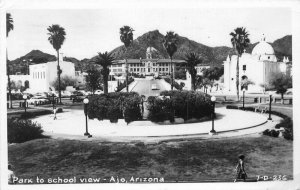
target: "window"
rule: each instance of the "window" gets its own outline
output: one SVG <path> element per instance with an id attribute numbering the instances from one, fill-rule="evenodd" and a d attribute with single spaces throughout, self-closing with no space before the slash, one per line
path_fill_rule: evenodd
<path id="1" fill-rule="evenodd" d="M 45 71 L 43 72 L 44 76 L 44 80 L 45 78 Z"/>
<path id="2" fill-rule="evenodd" d="M 38 77 L 37 77 L 39 80 L 39 72 L 36 73 L 38 73 Z"/>
<path id="3" fill-rule="evenodd" d="M 139 68 L 137 68 L 137 72 L 139 72 Z"/>
<path id="4" fill-rule="evenodd" d="M 246 65 L 243 65 L 243 69 L 245 72 L 246 68 Z"/>
<path id="5" fill-rule="evenodd" d="M 159 68 L 159 71 L 161 71 L 161 68 Z"/>

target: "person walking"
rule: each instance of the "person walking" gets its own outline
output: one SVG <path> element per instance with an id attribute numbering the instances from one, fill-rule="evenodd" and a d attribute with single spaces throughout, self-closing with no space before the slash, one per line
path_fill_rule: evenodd
<path id="1" fill-rule="evenodd" d="M 11 164 L 8 164 L 8 184 L 13 184 L 14 183 L 13 179 L 15 176 L 14 171 L 13 173 Z"/>
<path id="2" fill-rule="evenodd" d="M 54 120 L 57 120 L 57 116 L 56 115 L 57 111 L 56 107 L 53 108 Z"/>
<path id="3" fill-rule="evenodd" d="M 245 157 L 244 155 L 241 155 L 237 158 L 239 158 L 238 163 L 235 169 L 236 173 L 236 176 L 234 182 L 235 182 L 239 179 L 243 179 L 243 181 L 246 181 L 247 175 L 245 171 L 244 161 Z"/>

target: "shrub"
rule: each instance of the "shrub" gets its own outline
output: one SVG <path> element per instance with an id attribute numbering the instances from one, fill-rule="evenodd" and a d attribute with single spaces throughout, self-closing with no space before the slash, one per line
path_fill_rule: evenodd
<path id="1" fill-rule="evenodd" d="M 30 120 L 25 120 L 12 118 L 7 120 L 7 131 L 8 143 L 20 143 L 31 140 L 39 138 L 45 138 L 46 136 L 42 135 L 43 131 L 41 128 L 40 124 L 35 123 Z"/>
<path id="2" fill-rule="evenodd" d="M 283 133 L 283 137 L 288 140 L 293 140 L 293 128 L 285 128 L 284 132 Z"/>
<path id="3" fill-rule="evenodd" d="M 141 98 L 136 92 L 114 92 L 112 93 L 96 95 L 89 97 L 88 115 L 90 119 L 92 119 L 96 118 L 100 120 L 106 119 L 110 119 L 111 122 L 117 122 L 118 119 L 121 119 L 125 117 L 126 122 L 129 123 L 129 122 L 137 120 L 141 118 L 141 111 L 139 107 L 140 106 Z"/>
<path id="4" fill-rule="evenodd" d="M 226 108 L 227 109 L 238 109 L 238 106 L 231 105 L 227 105 Z"/>
<path id="5" fill-rule="evenodd" d="M 127 124 L 133 121 L 142 119 L 142 116 L 140 106 L 141 98 L 137 96 L 130 96 L 132 97 L 127 97 L 125 102 L 124 111 L 124 117 L 126 123 L 127 121 Z"/>
<path id="6" fill-rule="evenodd" d="M 273 129 L 274 130 L 265 129 L 267 130 L 263 131 L 263 135 L 265 135 L 273 137 L 278 137 L 280 132 Z"/>
<path id="7" fill-rule="evenodd" d="M 165 97 L 169 95 L 170 99 L 166 98 L 161 99 L 159 98 L 154 98 L 148 99 L 148 108 L 149 112 L 148 119 L 154 122 L 161 121 L 168 119 L 172 121 L 174 120 L 174 116 L 182 118 L 186 120 L 189 118 L 195 118 L 199 119 L 206 116 L 210 116 L 212 111 L 212 107 L 209 96 L 202 93 L 203 92 L 185 91 L 179 91 L 173 90 L 175 91 L 164 91 L 160 94 Z"/>
<path id="8" fill-rule="evenodd" d="M 33 110 L 35 111 L 26 112 L 26 114 L 24 113 L 21 114 L 20 118 L 23 119 L 33 118 L 38 116 L 50 114 L 53 114 L 53 111 L 51 110 Z"/>
<path id="9" fill-rule="evenodd" d="M 174 121 L 173 114 L 171 107 L 171 101 L 167 99 L 166 100 L 162 100 L 156 97 L 148 97 L 148 104 L 147 109 L 149 110 L 148 119 L 153 122 L 162 122 L 166 120 L 170 120 L 172 122 Z"/>
<path id="10" fill-rule="evenodd" d="M 174 80 L 174 87 L 178 90 L 182 90 L 182 88 L 184 87 L 179 84 Z M 165 81 L 171 85 L 172 83 L 170 78 L 164 78 Z"/>

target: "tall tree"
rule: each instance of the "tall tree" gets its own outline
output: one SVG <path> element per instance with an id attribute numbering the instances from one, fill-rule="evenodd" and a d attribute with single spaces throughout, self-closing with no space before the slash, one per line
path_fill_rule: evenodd
<path id="1" fill-rule="evenodd" d="M 50 43 L 56 51 L 57 53 L 57 68 L 58 82 L 59 90 L 58 88 L 59 94 L 59 99 L 61 105 L 61 90 L 60 85 L 61 81 L 60 80 L 60 76 L 62 72 L 61 68 L 60 70 L 59 59 L 59 51 L 65 40 L 66 33 L 64 28 L 56 24 L 53 25 L 48 27 L 47 29 L 49 33 L 47 34 L 49 35 L 48 39 Z"/>
<path id="2" fill-rule="evenodd" d="M 90 69 L 89 67 L 87 71 L 86 82 L 86 89 L 91 91 L 93 95 L 95 92 L 95 90 L 100 89 L 102 89 L 101 83 L 102 83 L 101 75 L 101 71 L 99 70 L 95 67 L 90 67 Z"/>
<path id="3" fill-rule="evenodd" d="M 248 39 L 249 34 L 246 30 L 246 28 L 240 27 L 237 28 L 233 30 L 235 31 L 230 33 L 231 38 L 231 42 L 235 51 L 237 55 L 236 75 L 236 81 L 237 95 L 237 99 L 239 99 L 239 64 L 239 60 L 246 47 L 249 45 L 250 41 L 249 37 Z"/>
<path id="4" fill-rule="evenodd" d="M 120 39 L 122 43 L 123 41 L 125 48 L 125 55 L 127 54 L 127 50 L 130 45 L 133 41 L 133 32 L 134 30 L 129 26 L 124 26 L 120 28 Z M 126 73 L 126 90 L 128 93 L 128 67 L 127 58 L 125 57 Z"/>
<path id="5" fill-rule="evenodd" d="M 276 90 L 276 93 L 281 94 L 281 102 L 283 105 L 284 101 L 284 93 L 286 93 L 288 89 L 288 88 L 292 88 L 292 77 L 287 75 L 288 74 L 280 73 L 273 73 L 271 76 L 273 77 L 270 80 L 270 85 L 269 83 L 271 90 L 272 88 Z"/>
<path id="6" fill-rule="evenodd" d="M 195 53 L 194 52 L 190 52 L 185 55 L 185 59 L 184 59 L 186 63 L 186 66 L 187 70 L 191 76 L 191 84 L 192 90 L 196 91 L 196 79 L 197 71 L 195 67 L 202 62 L 202 61 L 199 56 Z"/>
<path id="7" fill-rule="evenodd" d="M 174 54 L 177 50 L 177 46 L 178 40 L 177 41 L 178 35 L 172 31 L 169 31 L 164 38 L 163 45 L 167 52 L 170 58 L 171 62 L 171 88 L 173 91 L 175 76 L 175 65 L 173 65 L 172 59 Z"/>
<path id="8" fill-rule="evenodd" d="M 6 51 L 6 64 L 7 70 L 8 84 L 9 98 L 10 104 L 10 108 L 13 108 L 12 104 L 11 91 L 11 87 L 10 72 L 9 63 L 7 53 L 7 48 Z M 8 37 L 10 31 L 14 29 L 13 20 L 10 13 L 6 13 L 6 37 Z"/>
<path id="9" fill-rule="evenodd" d="M 103 77 L 104 87 L 104 94 L 107 94 L 108 92 L 108 85 L 109 69 L 109 65 L 110 67 L 113 63 L 115 59 L 111 54 L 111 53 L 106 52 L 104 53 L 98 53 L 98 55 L 95 60 L 94 63 L 95 64 L 102 66 L 101 73 Z"/>

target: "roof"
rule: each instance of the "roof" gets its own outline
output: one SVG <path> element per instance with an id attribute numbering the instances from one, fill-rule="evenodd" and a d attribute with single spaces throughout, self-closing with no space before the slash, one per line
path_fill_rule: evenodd
<path id="1" fill-rule="evenodd" d="M 263 40 L 261 41 L 253 48 L 252 53 L 254 55 L 274 55 L 275 53 L 273 48 L 270 44 Z"/>
<path id="2" fill-rule="evenodd" d="M 149 62 L 147 61 L 158 63 L 168 63 L 172 61 L 169 59 L 127 59 L 127 63 L 134 63 Z M 116 64 L 121 64 L 125 63 L 125 62 L 124 58 L 123 60 L 117 60 L 113 63 Z M 173 59 L 172 62 L 177 63 L 184 63 L 185 61 L 183 60 Z"/>

